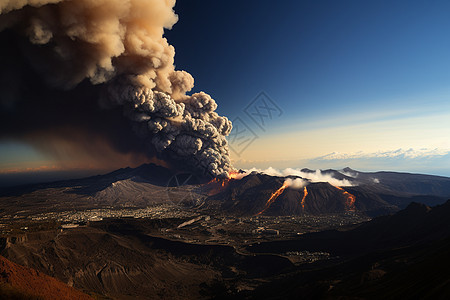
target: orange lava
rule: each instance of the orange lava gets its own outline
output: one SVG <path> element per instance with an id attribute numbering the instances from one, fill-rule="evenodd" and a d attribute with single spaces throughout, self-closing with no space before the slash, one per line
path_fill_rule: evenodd
<path id="1" fill-rule="evenodd" d="M 211 196 L 219 193 L 225 189 L 229 184 L 232 180 L 236 180 L 241 179 L 242 174 L 237 171 L 230 171 L 227 178 L 215 178 L 208 182 L 208 184 L 207 184 L 210 188 L 208 195 Z"/>
<path id="2" fill-rule="evenodd" d="M 228 179 L 223 179 L 215 178 L 208 182 L 206 186 L 208 191 L 207 194 L 210 196 L 215 195 L 219 193 L 223 190 L 224 190 L 226 184 L 228 183 Z"/>
<path id="3" fill-rule="evenodd" d="M 345 204 L 345 207 L 346 211 L 356 211 L 355 203 L 356 199 L 355 196 L 349 193 L 342 188 L 338 186 L 334 186 L 338 189 L 342 191 L 343 191 L 343 195 L 347 197 Z"/>
<path id="4" fill-rule="evenodd" d="M 308 192 L 306 186 L 304 188 L 304 193 L 303 197 L 301 201 L 302 210 L 304 211 L 305 207 L 305 200 L 308 194 Z"/>
<path id="5" fill-rule="evenodd" d="M 228 174 L 228 180 L 233 179 L 238 179 L 238 177 L 242 176 L 240 172 L 236 171 L 230 171 Z"/>
<path id="6" fill-rule="evenodd" d="M 265 212 L 270 206 L 283 192 L 288 186 L 285 182 L 278 190 L 274 192 L 266 203 L 265 208 L 260 212 L 256 214 L 259 215 Z"/>

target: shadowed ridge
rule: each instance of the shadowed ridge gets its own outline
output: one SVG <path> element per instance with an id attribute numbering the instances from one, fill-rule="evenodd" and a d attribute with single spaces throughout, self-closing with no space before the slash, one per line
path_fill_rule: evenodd
<path id="1" fill-rule="evenodd" d="M 47 183 L 26 185 L 0 189 L 0 196 L 18 196 L 38 190 L 50 188 L 77 187 L 74 192 L 78 194 L 93 194 L 104 189 L 109 186 L 114 182 L 132 178 L 138 181 L 144 181 L 156 185 L 165 186 L 170 178 L 174 174 L 171 170 L 164 167 L 151 163 L 147 164 L 144 164 L 136 168 L 132 168 L 128 167 L 119 169 L 103 175 L 96 175 L 84 178 L 78 179 L 64 180 Z"/>

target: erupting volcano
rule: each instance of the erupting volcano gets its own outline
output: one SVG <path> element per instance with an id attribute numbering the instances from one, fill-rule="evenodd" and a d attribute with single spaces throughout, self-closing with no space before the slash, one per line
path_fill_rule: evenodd
<path id="1" fill-rule="evenodd" d="M 334 1 L 213 1 L 147 0 L 0 0 L 0 299 L 298 299 L 450 299 L 450 104 L 445 93 L 450 86 L 449 1 Z"/>

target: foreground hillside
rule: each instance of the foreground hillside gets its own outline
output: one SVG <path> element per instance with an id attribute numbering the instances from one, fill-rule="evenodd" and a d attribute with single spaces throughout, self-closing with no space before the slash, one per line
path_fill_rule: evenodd
<path id="1" fill-rule="evenodd" d="M 115 299 L 195 299 L 204 298 L 216 281 L 241 278 L 252 281 L 256 278 L 270 277 L 294 266 L 287 258 L 276 255 L 265 254 L 256 256 L 239 253 L 234 247 L 226 245 L 189 243 L 164 238 L 148 234 L 150 231 L 154 233 L 170 225 L 171 220 L 159 221 L 124 219 L 126 220 L 107 220 L 93 223 L 89 226 L 60 231 L 42 231 L 4 239 L 3 255 L 18 263 L 33 267 L 73 285 L 79 289 L 103 295 Z"/>
<path id="2" fill-rule="evenodd" d="M 0 255 L 0 299 L 67 299 L 67 300 L 74 299 L 84 300 L 93 299 L 89 296 L 80 292 L 56 279 L 30 268 L 24 267 L 10 261 L 4 257 Z"/>
<path id="3" fill-rule="evenodd" d="M 274 235 L 273 230 L 265 235 L 254 233 L 243 235 L 233 229 L 247 224 L 225 219 L 215 219 L 217 224 L 214 228 L 203 225 L 213 221 L 203 216 L 189 220 L 175 219 L 109 219 L 91 223 L 86 226 L 62 230 L 46 230 L 11 236 L 2 239 L 1 254 L 17 263 L 29 266 L 53 276 L 86 292 L 98 294 L 115 299 L 208 299 L 212 298 L 249 299 L 292 299 L 297 298 L 312 299 L 447 299 L 450 295 L 450 277 L 448 270 L 450 263 L 450 200 L 442 205 L 431 207 L 414 202 L 405 209 L 393 215 L 380 217 L 358 225 L 289 236 Z M 298 230 L 303 225 L 292 223 L 291 230 Z M 273 219 L 275 224 L 279 218 L 265 217 L 260 220 Z M 216 240 L 220 234 L 222 240 Z"/>

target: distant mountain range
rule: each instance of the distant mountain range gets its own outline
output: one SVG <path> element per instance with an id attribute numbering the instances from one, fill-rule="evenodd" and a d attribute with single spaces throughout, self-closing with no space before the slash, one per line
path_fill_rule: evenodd
<path id="1" fill-rule="evenodd" d="M 438 176 L 390 172 L 365 173 L 346 168 L 342 171 L 330 170 L 322 170 L 321 175 L 329 175 L 333 178 L 340 180 L 346 180 L 353 185 L 348 187 L 339 187 L 326 182 L 311 182 L 302 188 L 286 188 L 268 208 L 262 213 L 268 215 L 285 215 L 312 214 L 349 212 L 361 212 L 370 216 L 374 216 L 391 213 L 405 207 L 410 203 L 414 201 L 430 205 L 440 204 L 450 198 L 450 178 Z M 257 214 L 263 210 L 272 193 L 281 187 L 287 178 L 295 179 L 295 176 L 279 177 L 254 172 L 239 180 L 230 181 L 226 188 L 214 195 L 209 197 L 207 202 L 217 208 L 230 213 L 247 215 Z M 303 169 L 303 173 L 316 173 L 312 170 Z"/>
<path id="2" fill-rule="evenodd" d="M 14 213 L 14 209 L 21 209 L 32 206 L 34 211 L 50 211 L 57 206 L 59 210 L 75 208 L 86 209 L 106 206 L 129 207 L 145 207 L 152 204 L 168 202 L 192 206 L 204 210 L 213 210 L 221 213 L 246 216 L 255 215 L 293 215 L 355 212 L 373 216 L 388 214 L 404 208 L 413 201 L 435 206 L 450 198 L 450 178 L 438 176 L 405 173 L 387 172 L 366 173 L 347 168 L 340 170 L 322 170 L 321 174 L 341 181 L 350 182 L 351 186 L 338 187 L 327 182 L 316 182 L 303 178 L 304 186 L 295 188 L 291 186 L 283 187 L 287 179 L 294 180 L 302 178 L 297 176 L 274 176 L 253 172 L 240 179 L 219 179 L 209 180 L 189 174 L 175 174 L 171 170 L 152 164 L 146 164 L 136 168 L 125 168 L 103 175 L 74 180 L 67 180 L 44 184 L 31 185 L 0 190 L 0 207 L 6 213 Z M 303 174 L 315 173 L 312 169 L 302 169 Z"/>

